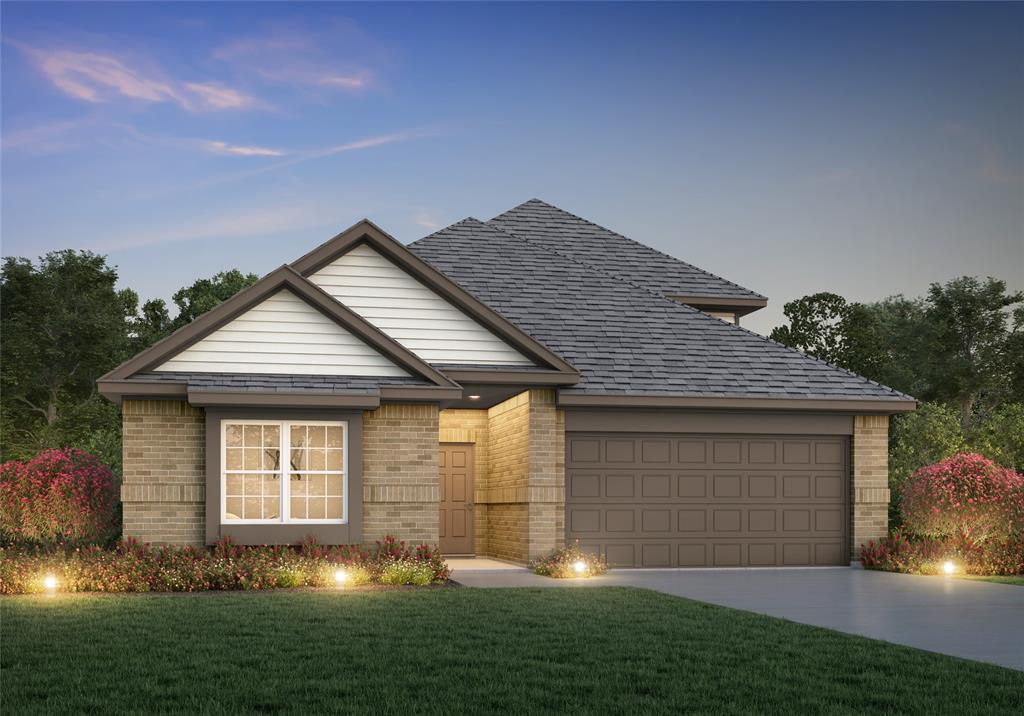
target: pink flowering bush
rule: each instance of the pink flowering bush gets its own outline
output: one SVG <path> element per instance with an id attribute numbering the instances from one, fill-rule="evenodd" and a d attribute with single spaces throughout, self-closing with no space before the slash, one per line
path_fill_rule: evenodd
<path id="1" fill-rule="evenodd" d="M 25 462 L 9 461 L 0 465 L 0 538 L 3 544 L 76 545 L 105 543 L 115 537 L 118 531 L 118 486 L 109 468 L 92 455 L 76 448 L 46 450 Z"/>
<path id="2" fill-rule="evenodd" d="M 989 540 L 1006 540 L 1024 531 L 1024 476 L 1005 468 L 978 454 L 957 454 L 943 461 L 917 470 L 901 489 L 899 503 L 904 526 L 908 532 L 922 537 L 941 538 L 958 538 L 977 542 Z"/>
<path id="3" fill-rule="evenodd" d="M 861 561 L 865 568 L 913 574 L 942 574 L 945 561 L 953 561 L 957 570 L 969 575 L 1011 575 L 1024 574 L 1024 536 L 1017 534 L 1005 540 L 975 541 L 962 536 L 946 538 L 910 538 L 900 533 L 894 534 L 878 542 L 870 541 L 861 549 Z"/>
<path id="4" fill-rule="evenodd" d="M 210 548 L 178 547 L 151 547 L 129 539 L 108 550 L 93 546 L 72 549 L 29 547 L 0 548 L 0 595 L 45 592 L 43 579 L 48 575 L 56 576 L 59 592 L 188 592 L 212 590 L 255 590 L 302 587 L 336 587 L 336 570 L 343 569 L 346 575 L 345 586 L 350 587 L 371 583 L 423 585 L 446 582 L 451 572 L 438 551 L 423 544 L 411 549 L 389 537 L 369 549 L 356 545 L 322 545 L 310 538 L 298 546 L 241 546 L 226 538 Z"/>

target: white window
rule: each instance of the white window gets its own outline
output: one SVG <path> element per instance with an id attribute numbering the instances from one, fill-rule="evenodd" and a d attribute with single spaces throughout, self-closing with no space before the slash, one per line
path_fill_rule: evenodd
<path id="1" fill-rule="evenodd" d="M 347 422 L 224 420 L 222 424 L 222 522 L 236 524 L 305 523 L 347 523 Z"/>

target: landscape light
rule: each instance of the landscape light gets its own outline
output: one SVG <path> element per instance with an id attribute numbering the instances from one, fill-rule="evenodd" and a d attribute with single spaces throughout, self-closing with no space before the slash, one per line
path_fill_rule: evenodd
<path id="1" fill-rule="evenodd" d="M 52 592 L 56 591 L 58 585 L 58 581 L 55 575 L 49 574 L 44 577 L 43 582 L 43 586 L 48 592 Z"/>
<path id="2" fill-rule="evenodd" d="M 574 569 L 577 574 L 581 575 L 585 573 L 587 569 L 586 563 L 582 560 L 579 560 L 574 563 Z"/>
<path id="3" fill-rule="evenodd" d="M 946 560 L 943 567 L 945 574 L 949 575 L 954 573 L 955 569 L 955 564 L 951 561 Z"/>
<path id="4" fill-rule="evenodd" d="M 348 577 L 347 572 L 343 569 L 336 570 L 334 575 L 336 583 L 339 588 L 343 588 L 344 584 Z"/>

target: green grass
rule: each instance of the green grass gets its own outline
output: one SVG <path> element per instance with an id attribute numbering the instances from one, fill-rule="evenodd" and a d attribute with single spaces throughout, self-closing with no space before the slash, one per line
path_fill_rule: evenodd
<path id="1" fill-rule="evenodd" d="M 1018 713 L 1024 688 L 1024 673 L 952 658 L 642 590 L 617 588 L 490 590 L 460 589 L 367 593 L 295 592 L 186 595 L 11 597 L 0 600 L 3 631 L 1 657 L 4 714 L 117 713 L 555 713 L 866 713 Z"/>
<path id="2" fill-rule="evenodd" d="M 997 583 L 1024 586 L 1024 575 L 995 575 L 991 576 L 968 576 L 963 578 L 979 581 L 983 581 Z"/>

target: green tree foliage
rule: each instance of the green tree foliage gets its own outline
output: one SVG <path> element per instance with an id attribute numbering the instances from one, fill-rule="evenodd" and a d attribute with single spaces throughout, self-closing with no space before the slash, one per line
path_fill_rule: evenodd
<path id="1" fill-rule="evenodd" d="M 180 289 L 171 297 L 179 312 L 172 320 L 164 299 L 151 299 L 143 304 L 139 313 L 131 319 L 129 327 L 134 349 L 138 352 L 182 327 L 242 290 L 254 284 L 260 278 L 254 273 L 245 274 L 235 268 L 225 272 L 220 272 L 209 278 L 199 279 L 189 286 Z"/>
<path id="2" fill-rule="evenodd" d="M 824 292 L 799 298 L 784 305 L 784 313 L 791 323 L 787 326 L 776 327 L 772 332 L 770 338 L 833 364 L 864 375 L 877 373 L 884 362 L 883 348 L 879 341 L 878 313 L 863 304 L 847 302 L 845 298 L 833 293 Z"/>
<path id="3" fill-rule="evenodd" d="M 137 293 L 130 289 L 116 290 L 117 273 L 102 256 L 69 250 L 47 254 L 35 264 L 24 258 L 6 258 L 0 278 L 0 322 L 3 338 L 0 348 L 0 377 L 3 400 L 0 409 L 0 457 L 25 459 L 48 447 L 79 447 L 96 455 L 119 475 L 121 467 L 121 418 L 119 409 L 97 394 L 95 380 L 132 354 L 137 353 L 256 281 L 257 276 L 232 270 L 199 280 L 173 294 L 180 313 L 171 320 L 164 301 L 154 298 L 140 307 Z"/>
<path id="4" fill-rule="evenodd" d="M 65 432 L 71 425 L 82 440 L 95 430 L 108 431 L 117 413 L 100 407 L 91 412 L 94 420 L 84 424 L 74 418 L 80 406 L 97 402 L 95 380 L 125 357 L 129 347 L 125 321 L 135 310 L 135 293 L 116 289 L 117 274 L 102 257 L 87 251 L 65 251 L 48 253 L 35 264 L 25 258 L 5 258 L 0 276 L 0 321 L 3 337 L 0 347 L 0 387 L 3 393 L 0 449 L 4 458 L 28 456 L 43 448 L 69 444 Z"/>
<path id="5" fill-rule="evenodd" d="M 978 399 L 989 398 L 990 403 L 1006 398 L 1011 388 L 1010 373 L 1013 360 L 1009 353 L 1016 341 L 1011 341 L 1011 335 L 1020 329 L 1020 311 L 1015 312 L 1017 320 L 1012 332 L 1009 327 L 1011 307 L 1024 301 L 1024 292 L 1007 293 L 1006 282 L 989 277 L 985 282 L 973 277 L 961 277 L 945 284 L 931 283 L 927 300 L 926 316 L 932 330 L 929 398 L 956 403 L 960 408 L 961 422 L 966 430 L 970 427 Z"/>

